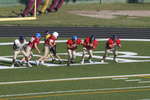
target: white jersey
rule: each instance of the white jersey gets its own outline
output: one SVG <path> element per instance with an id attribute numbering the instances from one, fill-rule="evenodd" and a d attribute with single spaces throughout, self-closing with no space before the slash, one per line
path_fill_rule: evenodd
<path id="1" fill-rule="evenodd" d="M 17 50 L 23 50 L 26 44 L 26 40 L 24 38 L 24 42 L 22 43 L 18 40 L 20 39 L 16 39 L 14 42 L 14 47 L 15 45 L 14 49 Z"/>

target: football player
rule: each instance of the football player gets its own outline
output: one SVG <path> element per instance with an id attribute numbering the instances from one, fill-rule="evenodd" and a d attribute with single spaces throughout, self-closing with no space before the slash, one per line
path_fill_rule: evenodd
<path id="1" fill-rule="evenodd" d="M 113 59 L 116 63 L 117 62 L 116 58 L 117 54 L 117 49 L 120 48 L 121 48 L 121 42 L 119 38 L 115 35 L 112 35 L 107 41 L 105 45 L 105 52 L 103 57 L 101 61 L 102 62 L 104 62 L 106 58 L 106 56 L 109 55 L 107 54 L 112 52 L 113 54 Z"/>
<path id="2" fill-rule="evenodd" d="M 52 3 L 51 3 L 49 8 L 47 8 L 47 12 L 57 12 L 62 6 L 64 2 L 64 0 L 52 0 Z"/>
<path id="3" fill-rule="evenodd" d="M 82 43 L 80 42 L 82 42 L 80 38 L 79 40 L 77 36 L 72 36 L 72 38 L 68 40 L 67 41 L 67 45 L 68 59 L 68 63 L 67 64 L 69 67 L 70 63 L 74 63 L 74 61 L 76 57 L 76 50 L 78 45 Z"/>
<path id="4" fill-rule="evenodd" d="M 38 47 L 38 46 L 40 43 L 41 34 L 40 33 L 36 33 L 35 36 L 32 36 L 30 41 L 28 43 L 26 47 L 26 53 L 29 61 L 31 59 L 33 55 L 32 50 L 35 49 L 40 55 L 40 51 Z M 25 58 L 24 58 L 20 61 L 24 62 L 25 60 Z"/>
<path id="5" fill-rule="evenodd" d="M 26 17 L 34 14 L 34 4 L 35 0 L 27 0 L 27 3 L 25 8 L 21 14 L 18 16 Z M 38 8 L 42 1 L 43 0 L 37 0 L 36 3 L 36 10 Z"/>
<path id="6" fill-rule="evenodd" d="M 96 49 L 97 45 L 98 45 L 98 41 L 95 39 L 94 35 L 89 36 L 91 37 L 86 37 L 83 43 L 83 53 L 82 57 L 81 64 L 84 64 L 84 61 L 86 52 L 87 52 L 89 56 L 88 59 L 89 62 L 92 63 L 92 60 L 91 60 L 93 56 L 93 50 Z"/>
<path id="7" fill-rule="evenodd" d="M 11 67 L 15 67 L 16 62 L 17 64 L 16 59 L 19 54 L 23 54 L 25 58 L 26 62 L 27 60 L 27 65 L 30 67 L 32 67 L 30 63 L 28 61 L 28 57 L 25 51 L 26 41 L 23 36 L 20 36 L 19 38 L 15 40 L 13 46 L 14 54 L 13 58 L 12 65 Z"/>
<path id="8" fill-rule="evenodd" d="M 56 53 L 56 41 L 59 35 L 59 33 L 57 32 L 53 32 L 52 35 L 48 35 L 50 36 L 46 38 L 48 39 L 45 39 L 44 53 L 44 56 L 43 56 L 36 62 L 37 64 L 38 65 L 42 63 L 43 62 L 44 64 L 44 61 L 48 58 L 49 54 L 52 58 L 52 62 L 53 61 L 57 58 L 60 62 L 61 64 L 61 59 Z"/>

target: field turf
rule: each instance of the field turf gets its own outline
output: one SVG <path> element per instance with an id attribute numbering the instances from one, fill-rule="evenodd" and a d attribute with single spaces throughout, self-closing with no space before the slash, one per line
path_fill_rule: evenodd
<path id="1" fill-rule="evenodd" d="M 114 63 L 113 61 L 107 60 L 108 64 L 93 65 L 89 65 L 69 66 L 54 67 L 38 66 L 33 66 L 32 68 L 16 69 L 6 69 L 0 70 L 0 100 L 101 100 L 149 100 L 150 98 L 149 91 L 150 93 L 150 87 L 149 83 L 150 79 L 150 71 L 149 73 L 150 67 L 149 68 L 150 62 L 130 63 Z M 150 50 L 149 42 L 132 42 L 122 41 L 122 47 L 119 51 L 127 51 L 134 52 L 138 53 L 138 56 L 150 56 L 149 50 Z M 12 55 L 12 51 L 11 46 L 0 46 L 0 56 L 7 56 Z M 62 53 L 66 52 L 66 48 L 64 43 L 58 43 L 58 53 Z M 98 47 L 95 51 L 104 51 L 104 42 L 100 41 Z M 9 39 L 5 38 L 0 38 L 0 42 L 11 42 L 14 38 Z M 77 78 L 80 80 L 73 80 L 71 79 L 67 81 L 63 80 L 69 78 Z M 89 78 L 85 80 L 81 80 L 78 78 L 83 78 L 87 77 Z M 102 78 L 94 79 L 91 77 L 104 77 Z M 80 57 L 78 57 L 77 62 L 80 62 Z M 11 82 L 22 82 L 20 83 L 10 83 Z M 4 63 L 2 64 L 12 65 L 8 63 Z M 149 74 L 146 76 L 139 74 Z M 43 82 L 39 80 L 48 80 Z M 128 75 L 133 77 L 123 76 Z M 54 81 L 55 78 L 59 81 Z M 82 50 L 80 46 L 79 51 Z M 101 56 L 104 54 L 97 54 Z M 111 78 L 107 78 L 108 75 Z M 123 77 L 117 77 L 121 75 Z M 138 75 L 136 76 L 131 76 L 133 75 Z M 42 50 L 42 44 L 41 47 Z M 37 82 L 34 81 L 37 80 Z M 140 58 L 135 58 L 138 59 Z"/>

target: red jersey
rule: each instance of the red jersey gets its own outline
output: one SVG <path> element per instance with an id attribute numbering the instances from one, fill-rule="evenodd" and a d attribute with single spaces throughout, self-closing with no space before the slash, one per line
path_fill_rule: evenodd
<path id="1" fill-rule="evenodd" d="M 77 49 L 77 45 L 81 44 L 82 40 L 81 42 L 81 39 L 76 39 L 78 40 L 74 41 L 71 39 L 67 41 L 67 45 L 71 46 L 69 47 L 71 48 L 67 48 L 73 50 Z"/>
<path id="2" fill-rule="evenodd" d="M 91 49 L 95 49 L 98 45 L 98 41 L 96 40 L 92 41 L 92 43 L 90 43 L 90 37 L 86 37 L 83 44 L 84 47 L 89 50 Z"/>
<path id="3" fill-rule="evenodd" d="M 50 41 L 52 45 L 55 45 L 56 38 L 54 36 L 50 36 L 49 38 L 45 40 L 45 44 L 49 45 L 49 43 Z"/>
<path id="4" fill-rule="evenodd" d="M 120 39 L 117 39 L 115 42 L 113 39 L 109 38 L 106 44 L 106 47 L 111 49 L 111 48 L 115 47 L 113 46 L 115 45 L 119 46 L 121 43 Z M 112 45 L 111 47 L 109 46 Z"/>
<path id="5" fill-rule="evenodd" d="M 31 40 L 29 41 L 28 46 L 32 47 L 30 48 L 35 48 L 35 44 L 37 44 L 37 46 L 40 42 L 40 38 L 36 38 L 35 36 L 32 36 Z"/>

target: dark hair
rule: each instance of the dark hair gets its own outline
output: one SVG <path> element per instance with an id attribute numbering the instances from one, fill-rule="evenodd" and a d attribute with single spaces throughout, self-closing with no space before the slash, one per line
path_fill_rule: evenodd
<path id="1" fill-rule="evenodd" d="M 23 36 L 19 36 L 19 40 L 24 40 L 24 37 Z"/>
<path id="2" fill-rule="evenodd" d="M 47 34 L 51 33 L 47 30 L 43 33 Z"/>
<path id="3" fill-rule="evenodd" d="M 117 37 L 116 35 L 112 35 L 111 37 L 114 41 L 115 39 L 116 41 Z"/>

